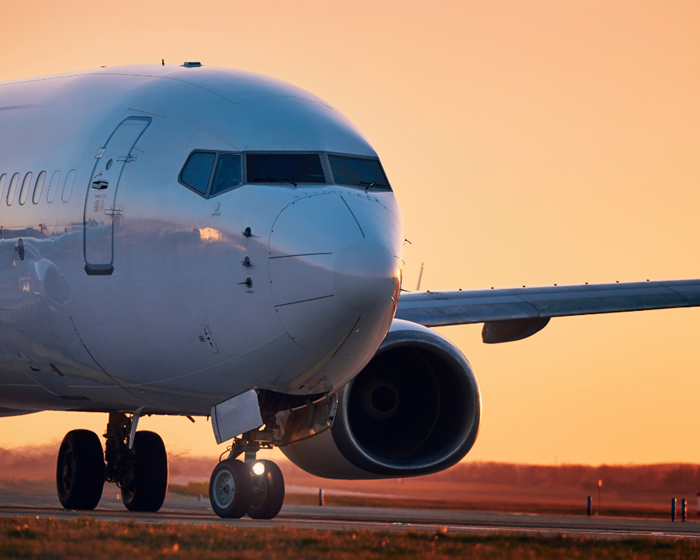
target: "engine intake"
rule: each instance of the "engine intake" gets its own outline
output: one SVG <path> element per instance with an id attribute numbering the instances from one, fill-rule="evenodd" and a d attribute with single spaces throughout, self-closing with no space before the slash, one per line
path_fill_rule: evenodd
<path id="1" fill-rule="evenodd" d="M 461 352 L 445 338 L 421 325 L 395 319 L 390 330 L 373 359 L 355 378 L 338 392 L 338 408 L 332 428 L 316 436 L 280 448 L 287 457 L 298 466 L 312 474 L 328 478 L 359 479 L 405 477 L 438 472 L 453 465 L 466 455 L 475 442 L 480 424 L 481 402 L 479 389 L 470 365 Z"/>

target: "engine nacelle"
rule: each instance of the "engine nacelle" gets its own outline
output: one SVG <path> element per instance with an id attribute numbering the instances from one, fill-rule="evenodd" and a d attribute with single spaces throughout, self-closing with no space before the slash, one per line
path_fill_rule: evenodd
<path id="1" fill-rule="evenodd" d="M 349 479 L 400 478 L 438 472 L 455 464 L 466 455 L 475 442 L 480 425 L 481 401 L 478 385 L 469 363 L 462 353 L 445 338 L 422 326 L 402 320 L 394 320 L 390 330 L 375 356 L 357 376 L 338 392 L 338 406 L 334 422 L 331 428 L 313 437 L 281 447 L 286 456 L 299 467 L 312 474 L 326 478 Z"/>

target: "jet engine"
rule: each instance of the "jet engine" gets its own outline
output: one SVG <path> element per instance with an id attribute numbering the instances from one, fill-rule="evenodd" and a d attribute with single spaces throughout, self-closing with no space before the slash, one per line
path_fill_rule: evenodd
<path id="1" fill-rule="evenodd" d="M 338 403 L 332 427 L 314 436 L 280 447 L 286 456 L 299 467 L 312 474 L 326 478 L 356 479 L 399 478 L 434 473 L 454 465 L 467 454 L 475 442 L 480 425 L 481 401 L 478 385 L 469 363 L 462 353 L 445 338 L 422 326 L 402 320 L 394 320 L 390 330 L 375 356 L 359 374 L 338 392 Z"/>

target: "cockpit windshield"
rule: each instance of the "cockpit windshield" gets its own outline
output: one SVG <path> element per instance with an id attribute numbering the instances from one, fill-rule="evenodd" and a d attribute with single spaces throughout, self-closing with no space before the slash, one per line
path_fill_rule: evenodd
<path id="1" fill-rule="evenodd" d="M 217 194 L 241 185 L 241 156 L 237 154 L 225 154 L 219 155 L 216 169 L 216 173 L 211 187 L 210 196 L 213 196 Z"/>
<path id="2" fill-rule="evenodd" d="M 379 160 L 375 157 L 369 157 L 335 154 L 324 152 L 224 152 L 211 150 L 194 150 L 188 157 L 179 175 L 179 182 L 205 198 L 213 197 L 247 184 L 268 184 L 289 185 L 295 188 L 299 185 L 330 185 L 334 184 L 367 189 L 392 191 Z"/>
<path id="3" fill-rule="evenodd" d="M 389 183 L 378 159 L 374 159 L 334 155 L 329 154 L 328 157 L 335 181 L 338 184 L 381 189 L 390 189 Z"/>
<path id="4" fill-rule="evenodd" d="M 254 154 L 248 153 L 246 157 L 247 169 L 247 182 L 252 183 L 270 183 L 305 184 L 326 183 L 320 156 L 316 154 Z"/>

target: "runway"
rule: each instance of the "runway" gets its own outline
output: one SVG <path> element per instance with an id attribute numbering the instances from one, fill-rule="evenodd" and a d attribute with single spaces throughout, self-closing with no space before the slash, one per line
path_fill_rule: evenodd
<path id="1" fill-rule="evenodd" d="M 476 534 L 480 535 L 509 534 L 617 539 L 638 537 L 700 539 L 700 523 L 695 521 L 673 523 L 669 521 L 616 518 L 559 516 L 470 511 L 417 510 L 413 509 L 285 505 L 277 518 L 270 521 L 262 521 L 245 518 L 238 520 L 219 519 L 212 511 L 207 498 L 200 499 L 170 493 L 160 513 L 135 513 L 127 511 L 116 496 L 104 496 L 96 510 L 88 512 L 62 509 L 55 497 L 43 494 L 26 494 L 2 492 L 0 496 L 0 517 L 31 517 L 65 519 L 84 517 L 107 522 L 132 522 L 154 524 L 212 525 L 262 528 L 287 527 L 322 530 L 350 531 L 355 530 L 440 532 L 452 534 Z"/>

